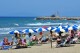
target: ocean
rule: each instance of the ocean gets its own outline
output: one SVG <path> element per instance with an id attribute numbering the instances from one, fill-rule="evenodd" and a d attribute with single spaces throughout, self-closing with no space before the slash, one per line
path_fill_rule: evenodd
<path id="1" fill-rule="evenodd" d="M 47 27 L 51 26 L 55 27 L 61 25 L 68 25 L 66 24 L 71 25 L 75 24 L 80 25 L 80 20 L 35 20 L 36 17 L 0 17 L 0 41 L 2 41 L 4 37 L 8 37 L 10 41 L 12 39 L 10 38 L 14 35 L 10 34 L 9 35 L 9 31 L 17 30 L 21 30 L 28 29 L 28 28 L 35 29 L 40 27 L 47 26 Z"/>

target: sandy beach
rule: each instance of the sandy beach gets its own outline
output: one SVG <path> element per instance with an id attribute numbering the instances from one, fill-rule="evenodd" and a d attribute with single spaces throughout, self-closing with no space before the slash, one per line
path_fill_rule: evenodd
<path id="1" fill-rule="evenodd" d="M 73 44 L 73 45 L 69 47 L 65 47 L 55 48 L 54 45 L 52 49 L 50 46 L 50 44 L 43 44 L 40 46 L 31 46 L 31 48 L 29 47 L 30 48 L 17 49 L 4 50 L 0 50 L 0 53 L 79 53 L 80 51 L 80 44 Z"/>

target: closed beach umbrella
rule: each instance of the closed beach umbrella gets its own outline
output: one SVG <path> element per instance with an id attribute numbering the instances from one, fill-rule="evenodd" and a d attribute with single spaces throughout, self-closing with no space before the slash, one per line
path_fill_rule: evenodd
<path id="1" fill-rule="evenodd" d="M 21 32 L 26 33 L 32 33 L 37 32 L 35 30 L 31 29 L 26 29 Z"/>
<path id="2" fill-rule="evenodd" d="M 42 28 L 37 28 L 36 30 L 37 32 L 48 31 L 46 29 Z"/>
<path id="3" fill-rule="evenodd" d="M 48 31 L 55 29 L 54 27 L 49 27 L 45 29 L 49 30 Z"/>
<path id="4" fill-rule="evenodd" d="M 13 30 L 15 31 L 10 31 L 9 34 L 20 33 L 23 31 L 17 30 Z"/>

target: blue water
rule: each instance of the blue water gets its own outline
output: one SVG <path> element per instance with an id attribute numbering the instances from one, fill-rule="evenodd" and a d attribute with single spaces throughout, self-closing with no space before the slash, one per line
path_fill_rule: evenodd
<path id="1" fill-rule="evenodd" d="M 67 25 L 67 24 L 71 25 L 76 24 L 80 25 L 80 20 L 33 20 L 37 17 L 1 17 L 0 20 L 0 39 L 1 41 L 4 37 L 8 37 L 10 39 L 12 35 L 8 33 L 9 31 L 16 30 L 16 29 L 19 30 L 23 30 L 29 28 L 35 29 L 39 27 L 46 26 L 53 26 L 53 27 L 61 25 Z"/>

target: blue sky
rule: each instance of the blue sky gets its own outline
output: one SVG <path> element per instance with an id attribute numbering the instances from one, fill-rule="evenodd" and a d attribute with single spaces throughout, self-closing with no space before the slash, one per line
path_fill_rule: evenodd
<path id="1" fill-rule="evenodd" d="M 0 0 L 0 16 L 49 16 L 56 13 L 58 10 L 58 14 L 61 16 L 80 16 L 80 0 Z"/>

